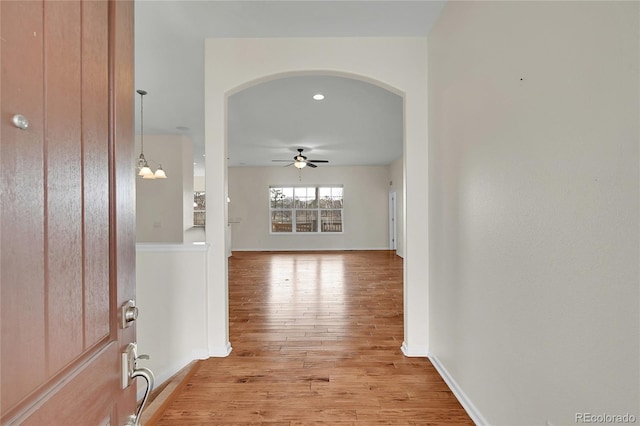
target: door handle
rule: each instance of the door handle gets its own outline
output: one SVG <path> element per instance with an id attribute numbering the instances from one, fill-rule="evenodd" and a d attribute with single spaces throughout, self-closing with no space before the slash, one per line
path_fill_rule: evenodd
<path id="1" fill-rule="evenodd" d="M 137 343 L 130 343 L 122 354 L 122 368 L 123 377 L 122 388 L 124 389 L 129 386 L 130 382 L 138 377 L 142 377 L 146 382 L 146 386 L 144 395 L 135 415 L 130 415 L 126 424 L 128 426 L 138 426 L 143 409 L 154 386 L 154 375 L 150 369 L 143 367 L 137 367 L 138 360 L 143 359 L 149 359 L 149 355 L 137 355 Z"/>
<path id="2" fill-rule="evenodd" d="M 153 374 L 150 369 L 143 367 L 135 368 L 131 376 L 132 380 L 138 377 L 141 377 L 145 379 L 147 384 L 144 395 L 135 415 L 130 416 L 127 426 L 139 426 L 139 423 L 143 409 L 154 386 L 154 378 Z"/>

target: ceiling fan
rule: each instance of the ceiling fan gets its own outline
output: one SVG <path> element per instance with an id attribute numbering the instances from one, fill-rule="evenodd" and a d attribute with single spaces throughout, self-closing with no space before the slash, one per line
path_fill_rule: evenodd
<path id="1" fill-rule="evenodd" d="M 302 154 L 304 149 L 300 148 L 297 148 L 298 154 L 293 157 L 293 162 L 290 160 L 272 160 L 273 162 L 291 162 L 285 166 L 286 167 L 292 165 L 299 169 L 301 169 L 307 166 L 314 168 L 318 167 L 315 163 L 328 163 L 328 160 L 308 160 L 307 157 Z"/>

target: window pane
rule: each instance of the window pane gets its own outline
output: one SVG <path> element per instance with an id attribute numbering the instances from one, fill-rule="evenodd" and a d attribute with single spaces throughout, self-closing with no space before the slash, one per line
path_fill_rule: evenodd
<path id="1" fill-rule="evenodd" d="M 271 220 L 272 232 L 292 232 L 292 210 L 278 210 L 271 212 Z"/>
<path id="2" fill-rule="evenodd" d="M 315 187 L 296 187 L 295 190 L 295 208 L 317 208 L 316 189 Z"/>
<path id="3" fill-rule="evenodd" d="M 336 208 L 343 208 L 343 189 L 344 188 L 341 187 L 337 188 L 332 188 L 333 207 Z"/>
<path id="4" fill-rule="evenodd" d="M 343 188 L 339 187 L 320 187 L 319 190 L 319 195 L 320 199 L 319 204 L 320 208 L 342 208 Z"/>
<path id="5" fill-rule="evenodd" d="M 203 211 L 194 211 L 194 226 L 205 226 L 206 213 Z"/>
<path id="6" fill-rule="evenodd" d="M 271 208 L 280 208 L 278 209 L 293 208 L 293 188 L 280 187 L 278 188 L 270 188 Z"/>
<path id="7" fill-rule="evenodd" d="M 196 191 L 194 194 L 194 226 L 205 226 L 206 207 L 206 203 L 205 192 L 200 192 Z"/>
<path id="8" fill-rule="evenodd" d="M 322 210 L 321 213 L 321 219 L 322 223 L 321 228 L 321 232 L 342 232 L 342 210 Z"/>
<path id="9" fill-rule="evenodd" d="M 296 210 L 296 232 L 317 232 L 317 211 L 307 210 Z"/>

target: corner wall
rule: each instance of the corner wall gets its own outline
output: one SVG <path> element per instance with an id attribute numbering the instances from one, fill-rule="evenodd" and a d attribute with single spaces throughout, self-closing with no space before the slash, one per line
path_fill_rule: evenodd
<path id="1" fill-rule="evenodd" d="M 160 385 L 193 360 L 208 358 L 206 308 L 206 254 L 208 249 L 207 245 L 179 244 L 136 244 L 136 300 L 140 313 L 137 323 L 138 349 L 140 354 L 150 354 L 150 359 L 144 362 L 144 366 L 149 368 L 155 373 L 156 387 Z M 139 381 L 139 388 L 144 389 L 143 382 Z"/>
<path id="2" fill-rule="evenodd" d="M 479 421 L 495 425 L 576 424 L 576 413 L 635 415 L 640 420 L 639 237 L 639 30 L 639 4 L 635 2 L 449 2 L 429 38 L 429 97 L 430 313 L 431 355 L 476 407 Z"/>

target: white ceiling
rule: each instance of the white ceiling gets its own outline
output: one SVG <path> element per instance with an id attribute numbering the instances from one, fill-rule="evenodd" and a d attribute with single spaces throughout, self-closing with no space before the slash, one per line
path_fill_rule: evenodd
<path id="1" fill-rule="evenodd" d="M 135 6 L 135 88 L 146 90 L 144 109 L 145 134 L 163 133 L 188 135 L 194 143 L 194 174 L 204 175 L 204 39 L 218 37 L 279 37 L 426 36 L 444 6 L 444 1 L 237 1 L 137 0 Z M 291 158 L 298 148 L 304 148 L 310 159 L 328 159 L 330 165 L 387 164 L 400 156 L 402 148 L 402 103 L 398 96 L 370 84 L 345 78 L 321 76 L 299 76 L 267 82 L 234 95 L 229 100 L 229 145 L 230 165 L 281 165 L 270 160 Z M 313 101 L 310 96 L 321 90 L 327 96 L 323 102 Z M 139 96 L 136 96 L 136 110 L 139 114 Z"/>
<path id="2" fill-rule="evenodd" d="M 402 155 L 403 116 L 402 97 L 366 82 L 335 76 L 298 76 L 274 80 L 246 89 L 230 97 L 228 101 L 228 114 L 229 164 L 233 166 L 283 166 L 282 162 L 274 165 L 272 159 L 292 159 L 298 148 L 303 148 L 309 159 L 321 159 L 330 161 L 329 165 L 347 165 L 388 164 Z M 313 99 L 314 93 L 321 93 L 326 97 L 319 101 Z"/>

